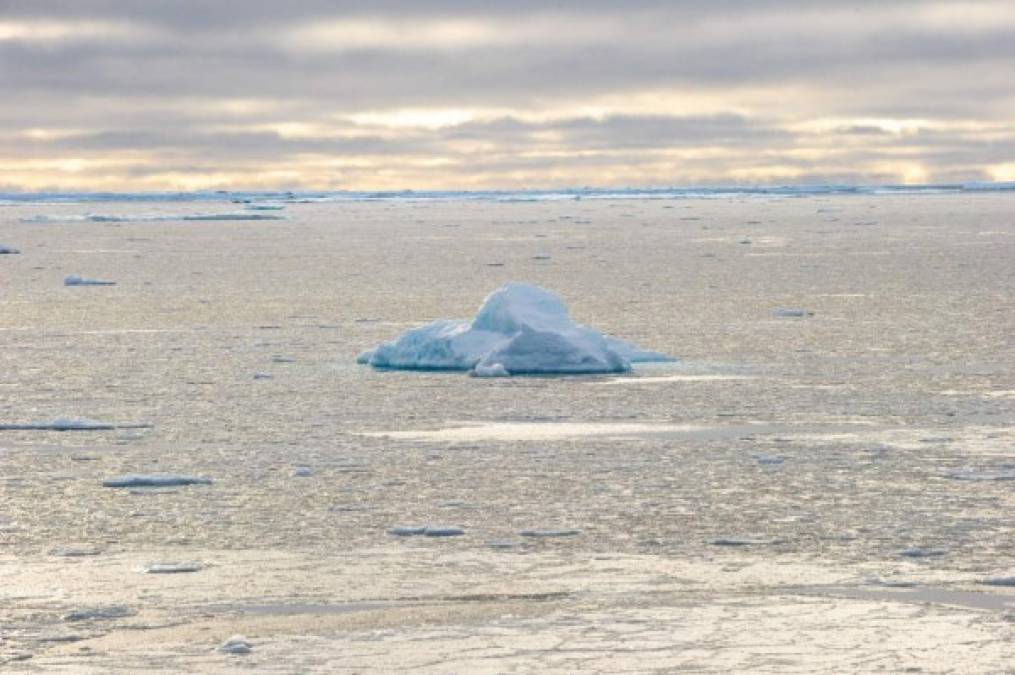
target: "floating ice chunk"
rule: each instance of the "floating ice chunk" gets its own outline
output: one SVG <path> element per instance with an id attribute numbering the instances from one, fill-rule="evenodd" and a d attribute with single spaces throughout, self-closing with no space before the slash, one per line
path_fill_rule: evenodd
<path id="1" fill-rule="evenodd" d="M 396 536 L 400 536 L 404 537 L 409 536 L 416 536 L 421 535 L 425 532 L 426 528 L 425 526 L 397 526 L 389 530 L 389 534 Z"/>
<path id="2" fill-rule="evenodd" d="M 252 203 L 245 206 L 246 210 L 263 211 L 276 211 L 285 209 L 285 204 L 263 203 Z"/>
<path id="3" fill-rule="evenodd" d="M 174 219 L 189 221 L 256 221 L 279 220 L 285 220 L 284 216 L 255 213 L 219 213 L 217 214 L 189 214 Z"/>
<path id="4" fill-rule="evenodd" d="M 103 620 L 128 617 L 133 615 L 134 613 L 129 607 L 116 605 L 118 606 L 111 606 L 92 608 L 72 611 L 66 614 L 62 617 L 64 621 L 71 622 L 98 620 Z"/>
<path id="5" fill-rule="evenodd" d="M 313 475 L 313 471 L 311 467 L 307 466 L 299 466 L 294 469 L 292 476 L 295 477 L 309 477 Z"/>
<path id="6" fill-rule="evenodd" d="M 504 364 L 496 363 L 491 366 L 485 366 L 481 364 L 477 364 L 474 368 L 472 372 L 476 377 L 508 377 L 512 374 L 505 369 Z"/>
<path id="7" fill-rule="evenodd" d="M 395 340 L 360 354 L 357 362 L 381 368 L 470 370 L 476 376 L 499 376 L 525 374 L 574 374 L 627 372 L 632 362 L 673 360 L 663 354 L 640 350 L 618 339 L 608 337 L 593 329 L 573 322 L 560 298 L 545 289 L 523 283 L 509 283 L 488 296 L 472 322 L 442 319 L 405 332 Z"/>
<path id="8" fill-rule="evenodd" d="M 458 527 L 444 526 L 429 526 L 424 529 L 423 534 L 424 536 L 433 537 L 448 537 L 461 536 L 465 534 L 464 530 Z"/>
<path id="9" fill-rule="evenodd" d="M 1000 481 L 1015 480 L 1015 469 L 1007 469 L 983 471 L 978 471 L 971 469 L 964 469 L 949 474 L 945 477 L 956 480 L 975 481 Z"/>
<path id="10" fill-rule="evenodd" d="M 778 308 L 773 311 L 773 315 L 778 318 L 802 318 L 815 315 L 813 311 L 797 308 Z"/>
<path id="11" fill-rule="evenodd" d="M 273 375 L 269 373 L 262 372 L 258 372 L 253 375 L 253 380 L 262 380 L 273 379 Z"/>
<path id="12" fill-rule="evenodd" d="M 118 488 L 153 487 L 182 486 L 200 484 L 211 484 L 212 480 L 207 478 L 183 475 L 165 474 L 129 474 L 123 476 L 107 479 L 102 482 L 103 487 Z"/>
<path id="13" fill-rule="evenodd" d="M 909 588 L 916 587 L 918 584 L 914 581 L 903 579 L 895 579 L 879 577 L 868 577 L 867 582 L 874 585 L 890 588 Z"/>
<path id="14" fill-rule="evenodd" d="M 579 535 L 581 531 L 577 529 L 527 529 L 519 532 L 520 536 L 532 538 L 544 538 L 567 537 L 575 536 Z"/>
<path id="15" fill-rule="evenodd" d="M 149 565 L 144 568 L 145 573 L 156 574 L 166 574 L 189 573 L 200 571 L 203 567 L 201 564 L 193 562 L 157 562 Z"/>
<path id="16" fill-rule="evenodd" d="M 85 278 L 77 275 L 70 275 L 64 278 L 64 286 L 110 286 L 117 284 L 113 281 L 109 281 Z"/>
<path id="17" fill-rule="evenodd" d="M 723 537 L 710 540 L 709 543 L 716 546 L 736 547 L 760 545 L 770 545 L 776 542 L 771 540 L 741 537 Z"/>
<path id="18" fill-rule="evenodd" d="M 268 214 L 243 212 L 226 212 L 228 213 L 194 214 L 125 214 L 121 215 L 89 214 L 50 215 L 40 214 L 30 217 L 20 218 L 21 222 L 42 223 L 83 222 L 106 223 L 139 222 L 201 221 L 242 221 L 285 220 L 284 216 Z"/>
<path id="19" fill-rule="evenodd" d="M 388 534 L 405 537 L 410 536 L 448 537 L 457 536 L 461 536 L 465 533 L 463 529 L 457 527 L 443 526 L 400 526 L 390 529 Z"/>
<path id="20" fill-rule="evenodd" d="M 912 547 L 910 548 L 899 551 L 899 555 L 906 557 L 913 558 L 936 557 L 947 555 L 947 550 L 939 548 L 930 548 Z"/>
<path id="21" fill-rule="evenodd" d="M 101 550 L 95 547 L 89 546 L 69 546 L 52 550 L 51 555 L 62 557 L 81 557 L 96 556 L 100 554 Z"/>
<path id="22" fill-rule="evenodd" d="M 0 245 L 0 255 L 11 255 L 18 254 L 21 252 L 17 249 L 4 245 Z"/>
<path id="23" fill-rule="evenodd" d="M 784 462 L 784 458 L 780 456 L 772 455 L 761 453 L 756 453 L 751 456 L 760 464 L 765 465 L 779 465 Z"/>
<path id="24" fill-rule="evenodd" d="M 1003 587 L 1015 587 L 1015 576 L 1006 576 L 1002 577 L 995 577 L 983 579 L 978 583 L 985 585 Z"/>
<path id="25" fill-rule="evenodd" d="M 243 655 L 251 653 L 253 646 L 243 635 L 234 635 L 220 645 L 218 649 L 221 653 Z"/>
<path id="26" fill-rule="evenodd" d="M 142 423 L 134 423 L 120 424 L 84 419 L 75 419 L 59 418 L 49 422 L 43 422 L 19 424 L 0 424 L 0 431 L 24 430 L 73 431 L 94 431 L 107 430 L 151 428 L 152 424 Z"/>

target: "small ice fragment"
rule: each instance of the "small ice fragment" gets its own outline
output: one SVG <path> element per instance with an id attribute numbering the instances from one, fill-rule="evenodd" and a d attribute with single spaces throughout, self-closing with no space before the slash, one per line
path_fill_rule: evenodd
<path id="1" fill-rule="evenodd" d="M 1003 587 L 1015 587 L 1015 576 L 1005 576 L 1003 577 L 993 577 L 984 579 L 979 582 L 980 584 L 985 585 Z"/>
<path id="2" fill-rule="evenodd" d="M 485 377 L 489 378 L 496 377 L 509 377 L 510 373 L 506 370 L 502 364 L 498 363 L 488 365 L 477 364 L 477 366 L 469 373 L 477 377 Z"/>
<path id="3" fill-rule="evenodd" d="M 252 203 L 245 206 L 246 210 L 265 211 L 275 211 L 284 209 L 285 205 L 281 204 L 265 203 Z"/>
<path id="4" fill-rule="evenodd" d="M 895 579 L 887 579 L 879 577 L 869 577 L 866 582 L 876 585 L 891 588 L 910 588 L 918 585 L 916 582 L 907 580 Z"/>
<path id="5" fill-rule="evenodd" d="M 512 541 L 508 540 L 496 540 L 494 541 L 488 542 L 488 547 L 501 550 L 509 549 L 519 547 L 519 542 Z"/>
<path id="6" fill-rule="evenodd" d="M 978 471 L 971 469 L 963 469 L 946 475 L 946 477 L 954 480 L 975 481 L 1000 481 L 1015 480 L 1015 469 L 1008 469 L 992 471 Z"/>
<path id="7" fill-rule="evenodd" d="M 778 465 L 784 463 L 784 458 L 780 456 L 764 454 L 765 453 L 758 453 L 751 456 L 760 464 L 767 465 Z"/>
<path id="8" fill-rule="evenodd" d="M 752 240 L 748 237 L 745 237 L 738 241 L 738 243 L 744 245 L 748 245 L 752 244 Z"/>
<path id="9" fill-rule="evenodd" d="M 145 573 L 154 574 L 166 574 L 189 573 L 200 571 L 203 567 L 201 564 L 193 562 L 157 562 L 149 565 L 144 568 Z"/>
<path id="10" fill-rule="evenodd" d="M 85 609 L 72 611 L 66 614 L 62 617 L 64 621 L 71 622 L 122 618 L 131 616 L 135 613 L 127 607 L 118 606 L 111 606 Z"/>
<path id="11" fill-rule="evenodd" d="M 253 645 L 242 635 L 234 635 L 219 646 L 218 650 L 223 653 L 241 655 L 249 654 L 252 650 Z"/>
<path id="12" fill-rule="evenodd" d="M 575 529 L 530 529 L 520 531 L 519 535 L 524 537 L 537 538 L 570 537 L 580 534 L 580 530 Z"/>
<path id="13" fill-rule="evenodd" d="M 276 363 L 295 363 L 296 359 L 290 357 L 282 356 L 272 356 L 271 362 Z"/>
<path id="14" fill-rule="evenodd" d="M 62 557 L 83 557 L 99 555 L 101 552 L 99 548 L 88 546 L 69 546 L 52 550 L 51 555 Z"/>
<path id="15" fill-rule="evenodd" d="M 207 478 L 183 475 L 165 474 L 129 474 L 123 476 L 107 479 L 102 482 L 103 487 L 118 488 L 149 487 L 160 487 L 202 484 L 211 484 L 212 480 Z"/>
<path id="16" fill-rule="evenodd" d="M 402 537 L 411 536 L 423 535 L 427 528 L 424 526 L 397 526 L 389 530 L 389 534 Z"/>
<path id="17" fill-rule="evenodd" d="M 773 311 L 773 315 L 778 318 L 799 318 L 813 316 L 815 312 L 798 308 L 779 308 Z"/>
<path id="18" fill-rule="evenodd" d="M 736 547 L 758 545 L 769 545 L 775 542 L 769 540 L 738 537 L 722 537 L 713 539 L 708 542 L 713 545 L 718 546 Z"/>
<path id="19" fill-rule="evenodd" d="M 64 286 L 109 286 L 116 285 L 116 282 L 85 278 L 77 275 L 70 275 L 64 278 Z"/>
<path id="20" fill-rule="evenodd" d="M 293 470 L 292 477 L 309 477 L 313 475 L 313 471 L 311 467 L 307 466 L 298 466 Z"/>
<path id="21" fill-rule="evenodd" d="M 947 555 L 947 550 L 939 548 L 930 548 L 913 547 L 899 551 L 899 555 L 912 558 L 935 557 Z"/>
<path id="22" fill-rule="evenodd" d="M 134 423 L 120 424 L 84 419 L 75 419 L 59 418 L 49 422 L 0 424 L 0 431 L 23 430 L 74 431 L 91 431 L 125 429 L 151 428 L 152 425 L 145 423 Z"/>
<path id="23" fill-rule="evenodd" d="M 0 245 L 0 255 L 13 255 L 21 253 L 19 250 L 12 247 L 7 246 L 3 245 Z"/>
<path id="24" fill-rule="evenodd" d="M 430 537 L 448 537 L 461 536 L 465 534 L 464 530 L 458 527 L 438 526 L 429 526 L 424 529 L 422 535 Z"/>
<path id="25" fill-rule="evenodd" d="M 269 373 L 258 372 L 253 375 L 253 380 L 263 380 L 272 379 L 273 375 Z"/>

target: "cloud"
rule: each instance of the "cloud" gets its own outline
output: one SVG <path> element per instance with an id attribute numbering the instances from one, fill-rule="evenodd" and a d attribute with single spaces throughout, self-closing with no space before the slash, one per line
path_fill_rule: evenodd
<path id="1" fill-rule="evenodd" d="M 1015 65 L 1015 12 L 1009 2 L 724 0 L 514 2 L 439 0 L 358 2 L 299 0 L 276 4 L 235 0 L 144 3 L 110 0 L 5 0 L 0 21 L 0 88 L 11 94 L 0 112 L 0 166 L 9 167 L 4 180 L 29 188 L 61 184 L 86 185 L 92 170 L 96 184 L 153 187 L 161 177 L 189 184 L 280 181 L 278 187 L 403 187 L 604 182 L 761 181 L 820 176 L 883 176 L 899 165 L 896 180 L 915 175 L 980 177 L 1014 162 L 1015 95 L 1008 80 Z M 18 169 L 18 161 L 27 159 L 50 162 Z"/>

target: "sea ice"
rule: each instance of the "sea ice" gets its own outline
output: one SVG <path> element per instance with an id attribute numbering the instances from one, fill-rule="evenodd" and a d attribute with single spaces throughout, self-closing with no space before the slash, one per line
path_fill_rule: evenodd
<path id="1" fill-rule="evenodd" d="M 815 312 L 797 308 L 780 308 L 773 311 L 773 315 L 778 318 L 801 318 L 813 316 Z"/>
<path id="2" fill-rule="evenodd" d="M 192 562 L 157 562 L 149 565 L 144 568 L 145 573 L 154 574 L 166 574 L 189 573 L 200 571 L 203 567 L 201 564 Z"/>
<path id="3" fill-rule="evenodd" d="M 628 372 L 634 362 L 667 361 L 673 360 L 664 354 L 640 350 L 618 339 L 574 322 L 559 297 L 541 287 L 520 283 L 510 283 L 489 294 L 473 321 L 440 319 L 428 324 L 405 332 L 392 342 L 387 342 L 359 355 L 357 362 L 381 368 L 436 370 L 466 370 L 477 376 L 488 377 L 527 374 L 582 374 Z"/>
<path id="4" fill-rule="evenodd" d="M 980 581 L 981 584 L 985 585 L 1003 587 L 1015 587 L 1015 576 L 1007 576 L 1005 577 L 997 577 L 987 578 Z"/>
<path id="5" fill-rule="evenodd" d="M 111 619 L 128 617 L 133 615 L 134 613 L 131 609 L 125 606 L 106 606 L 72 611 L 66 614 L 62 617 L 64 621 L 70 622 Z"/>
<path id="6" fill-rule="evenodd" d="M 59 418 L 50 422 L 0 424 L 0 431 L 37 430 L 60 431 L 93 431 L 127 429 L 151 428 L 151 424 L 139 423 L 120 424 L 84 419 L 75 419 Z"/>
<path id="7" fill-rule="evenodd" d="M 912 547 L 898 552 L 900 556 L 912 558 L 937 557 L 947 555 L 947 550 L 939 548 L 930 548 Z"/>
<path id="8" fill-rule="evenodd" d="M 102 482 L 103 487 L 120 488 L 147 487 L 158 487 L 179 486 L 199 484 L 211 484 L 213 480 L 205 478 L 192 476 L 168 474 L 129 474 L 123 476 L 107 479 Z"/>
<path id="9" fill-rule="evenodd" d="M 240 655 L 249 654 L 252 650 L 253 645 L 242 635 L 234 635 L 219 646 L 218 650 L 223 653 Z"/>
<path id="10" fill-rule="evenodd" d="M 546 538 L 565 537 L 576 536 L 580 534 L 580 530 L 574 529 L 527 529 L 519 532 L 520 536 L 532 538 Z"/>
<path id="11" fill-rule="evenodd" d="M 465 534 L 464 530 L 458 527 L 442 526 L 400 526 L 390 529 L 388 534 L 405 537 L 410 536 L 449 537 L 456 536 L 460 536 Z"/>
<path id="12" fill-rule="evenodd" d="M 116 285 L 117 282 L 92 279 L 85 278 L 77 275 L 70 275 L 64 278 L 64 286 L 109 286 Z"/>

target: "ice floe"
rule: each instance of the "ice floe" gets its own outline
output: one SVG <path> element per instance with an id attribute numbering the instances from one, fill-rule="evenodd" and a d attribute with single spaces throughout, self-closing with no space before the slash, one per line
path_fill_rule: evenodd
<path id="1" fill-rule="evenodd" d="M 125 606 L 115 605 L 77 610 L 69 612 L 62 617 L 64 621 L 71 622 L 98 620 L 104 620 L 129 617 L 135 614 L 131 609 Z"/>
<path id="2" fill-rule="evenodd" d="M 899 551 L 899 555 L 911 558 L 915 558 L 938 557 L 946 555 L 949 552 L 945 549 L 939 548 L 932 548 L 912 547 Z"/>
<path id="3" fill-rule="evenodd" d="M 778 318 L 803 318 L 813 316 L 814 312 L 809 310 L 797 308 L 779 308 L 774 310 L 773 311 L 773 315 Z"/>
<path id="4" fill-rule="evenodd" d="M 211 484 L 212 480 L 207 478 L 183 475 L 167 474 L 129 474 L 104 480 L 101 484 L 105 487 L 116 488 L 181 486 L 200 484 Z"/>
<path id="5" fill-rule="evenodd" d="M 357 362 L 383 368 L 430 370 L 464 370 L 483 377 L 534 374 L 582 374 L 628 372 L 634 362 L 669 361 L 674 360 L 662 353 L 640 350 L 618 339 L 574 322 L 560 298 L 543 288 L 523 283 L 510 283 L 489 294 L 473 321 L 441 319 L 405 332 L 392 342 L 387 342 L 361 354 Z"/>
<path id="6" fill-rule="evenodd" d="M 577 529 L 527 529 L 519 532 L 519 536 L 531 538 L 548 538 L 569 537 L 579 535 L 581 531 Z"/>
<path id="7" fill-rule="evenodd" d="M 980 584 L 984 585 L 1000 587 L 1015 587 L 1015 576 L 1005 576 L 1003 577 L 993 577 L 984 579 L 979 582 Z"/>
<path id="8" fill-rule="evenodd" d="M 168 574 L 191 573 L 199 571 L 204 568 L 201 564 L 193 562 L 158 562 L 147 565 L 144 569 L 144 573 L 155 574 Z"/>
<path id="9" fill-rule="evenodd" d="M 77 275 L 70 275 L 64 278 L 63 286 L 109 286 L 116 285 L 117 282 L 85 278 Z"/>
<path id="10" fill-rule="evenodd" d="M 144 423 L 128 423 L 122 424 L 91 420 L 83 418 L 79 419 L 58 418 L 48 422 L 0 424 L 0 431 L 42 430 L 51 431 L 93 431 L 152 428 L 152 424 Z"/>
<path id="11" fill-rule="evenodd" d="M 949 473 L 946 477 L 954 480 L 975 481 L 1004 481 L 1015 480 L 1015 468 L 1002 468 L 1004 469 L 979 471 L 971 469 L 965 469 Z"/>
<path id="12" fill-rule="evenodd" d="M 458 527 L 444 526 L 398 526 L 389 530 L 389 534 L 402 537 L 416 536 L 445 537 L 461 536 L 465 534 L 464 530 Z"/>
<path id="13" fill-rule="evenodd" d="M 37 223 L 58 223 L 81 222 L 110 223 L 189 221 L 247 221 L 284 220 L 285 216 L 253 212 L 228 212 L 223 213 L 163 214 L 126 214 L 120 215 L 94 214 L 38 215 L 22 218 L 20 222 Z"/>
<path id="14" fill-rule="evenodd" d="M 242 655 L 248 654 L 253 650 L 253 645 L 243 635 L 234 635 L 219 646 L 218 650 L 223 653 Z"/>

